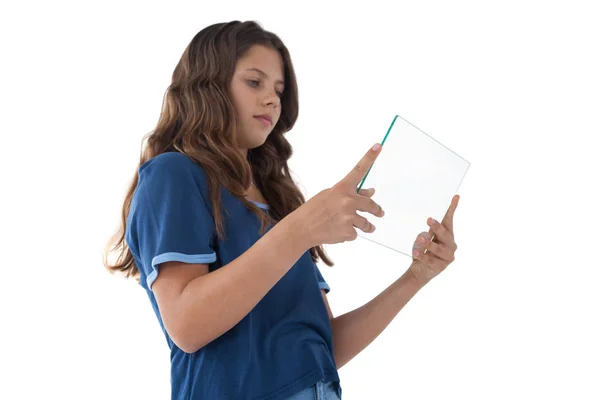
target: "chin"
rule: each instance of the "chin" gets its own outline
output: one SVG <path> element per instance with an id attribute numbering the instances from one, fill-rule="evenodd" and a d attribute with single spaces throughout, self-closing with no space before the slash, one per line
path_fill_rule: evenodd
<path id="1" fill-rule="evenodd" d="M 242 143 L 240 143 L 240 147 L 245 149 L 250 150 L 260 147 L 266 142 L 266 137 L 262 139 L 255 137 L 249 140 L 246 140 Z"/>
<path id="2" fill-rule="evenodd" d="M 253 138 L 252 142 L 255 148 L 263 145 L 267 140 L 271 133 L 271 131 L 263 132 L 265 131 L 261 132 L 257 132 L 257 133 Z"/>
<path id="3" fill-rule="evenodd" d="M 254 149 L 260 147 L 266 143 L 266 137 L 265 140 L 253 142 L 253 145 L 249 148 Z"/>
<path id="4" fill-rule="evenodd" d="M 272 129 L 253 129 L 252 131 L 248 131 L 244 132 L 243 139 L 239 141 L 240 146 L 247 149 L 253 149 L 262 146 L 266 142 L 268 138 L 272 133 Z"/>

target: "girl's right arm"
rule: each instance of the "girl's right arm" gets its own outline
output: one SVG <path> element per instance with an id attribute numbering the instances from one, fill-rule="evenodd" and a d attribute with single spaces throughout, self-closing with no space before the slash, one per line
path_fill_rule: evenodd
<path id="1" fill-rule="evenodd" d="M 356 213 L 361 210 L 380 217 L 384 214 L 380 206 L 368 197 L 356 194 L 356 188 L 379 154 L 379 150 L 371 149 L 348 175 L 332 188 L 322 191 L 279 222 L 250 248 L 235 260 L 211 273 L 206 264 L 190 264 L 179 262 L 168 262 L 160 265 L 158 276 L 152 286 L 164 325 L 170 337 L 180 349 L 188 353 L 193 353 L 229 330 L 245 317 L 267 293 L 287 272 L 308 249 L 321 244 L 330 244 L 353 240 L 358 236 L 355 227 L 370 233 L 375 229 L 367 219 Z"/>

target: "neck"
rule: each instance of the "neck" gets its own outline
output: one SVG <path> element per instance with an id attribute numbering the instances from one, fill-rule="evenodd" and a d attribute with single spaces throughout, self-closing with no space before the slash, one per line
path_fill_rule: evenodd
<path id="1" fill-rule="evenodd" d="M 242 158 L 243 156 L 246 160 L 248 156 L 248 149 L 244 148 L 242 148 L 238 147 L 237 151 L 241 154 Z"/>

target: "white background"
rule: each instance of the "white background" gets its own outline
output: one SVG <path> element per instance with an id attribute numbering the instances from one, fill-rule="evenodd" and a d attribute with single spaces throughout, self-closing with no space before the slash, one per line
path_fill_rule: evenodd
<path id="1" fill-rule="evenodd" d="M 253 19 L 280 36 L 291 51 L 300 86 L 301 116 L 289 137 L 296 151 L 290 165 L 308 197 L 338 181 L 382 134 L 396 112 L 470 161 L 472 165 L 459 193 L 462 197 L 455 221 L 457 260 L 440 276 L 419 292 L 374 343 L 340 371 L 345 399 L 600 399 L 598 192 L 600 113 L 599 13 L 594 2 L 572 1 L 438 1 L 341 3 L 235 2 L 38 2 L 3 3 L 0 10 L 2 179 L 1 213 L 2 249 L 0 356 L 0 399 L 167 399 L 169 395 L 168 349 L 144 292 L 133 283 L 106 274 L 101 263 L 102 249 L 119 222 L 122 198 L 137 166 L 142 136 L 154 128 L 171 74 L 185 47 L 200 29 L 215 22 Z M 332 289 L 329 298 L 334 314 L 344 313 L 369 301 L 404 272 L 411 260 L 362 240 L 326 248 L 337 266 L 321 268 Z"/>

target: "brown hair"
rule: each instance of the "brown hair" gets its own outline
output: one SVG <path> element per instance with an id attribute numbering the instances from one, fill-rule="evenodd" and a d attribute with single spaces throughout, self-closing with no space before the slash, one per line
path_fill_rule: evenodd
<path id="1" fill-rule="evenodd" d="M 298 92 L 295 74 L 288 50 L 278 36 L 265 30 L 255 21 L 212 24 L 198 32 L 186 48 L 172 75 L 172 81 L 166 92 L 160 116 L 156 128 L 143 139 L 148 141 L 141 153 L 138 167 L 154 157 L 166 152 L 179 152 L 184 154 L 202 167 L 206 174 L 217 232 L 221 240 L 225 237 L 220 204 L 220 185 L 222 185 L 241 201 L 260 218 L 263 233 L 268 223 L 281 220 L 305 202 L 305 198 L 292 179 L 287 162 L 292 154 L 292 147 L 284 135 L 295 124 L 298 114 Z M 277 50 L 283 58 L 285 87 L 281 100 L 281 117 L 263 145 L 249 150 L 245 160 L 236 148 L 236 132 L 237 116 L 229 95 L 229 87 L 237 62 L 253 45 L 262 45 Z M 121 272 L 127 278 L 132 277 L 139 281 L 139 273 L 125 239 L 125 228 L 133 195 L 138 182 L 137 169 L 123 204 L 120 229 L 109 241 L 104 256 L 104 264 L 111 273 Z M 259 207 L 245 199 L 245 192 L 253 179 L 269 205 L 269 214 L 260 211 Z M 333 265 L 321 245 L 310 249 L 312 259 L 316 262 L 320 258 L 329 266 Z M 114 263 L 108 262 L 108 256 L 114 250 L 119 255 Z"/>

